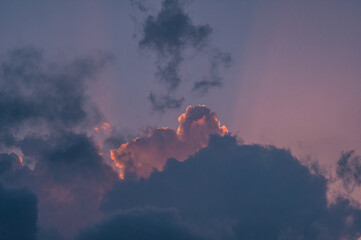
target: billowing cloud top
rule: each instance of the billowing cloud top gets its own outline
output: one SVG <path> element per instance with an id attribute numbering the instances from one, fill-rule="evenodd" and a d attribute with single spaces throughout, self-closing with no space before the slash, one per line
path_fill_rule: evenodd
<path id="1" fill-rule="evenodd" d="M 179 124 L 177 131 L 164 127 L 155 129 L 150 136 L 137 138 L 130 142 L 123 144 L 117 149 L 111 150 L 111 156 L 113 160 L 121 169 L 122 173 L 131 173 L 135 174 L 139 177 L 148 177 L 154 169 L 162 170 L 168 158 L 175 158 L 180 161 L 182 161 L 202 148 L 206 147 L 208 143 L 210 134 L 217 134 L 222 136 L 228 133 L 226 126 L 221 126 L 216 114 L 206 107 L 202 105 L 196 106 L 188 106 L 185 113 L 181 114 L 178 120 Z"/>

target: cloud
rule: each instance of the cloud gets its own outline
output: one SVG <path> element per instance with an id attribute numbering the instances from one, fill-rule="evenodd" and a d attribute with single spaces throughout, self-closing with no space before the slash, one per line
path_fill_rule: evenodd
<path id="1" fill-rule="evenodd" d="M 7 187 L 15 188 L 19 188 L 25 186 L 24 183 L 29 181 L 29 179 L 31 171 L 28 167 L 23 165 L 19 156 L 14 153 L 0 153 L 0 164 L 1 168 L 0 175 L 0 185 L 1 183 Z"/>
<path id="2" fill-rule="evenodd" d="M 17 155 L 13 154 L 0 154 L 0 165 L 6 166 L 5 170 L 0 176 L 0 181 L 9 186 L 25 186 L 32 190 L 38 197 L 39 201 L 39 224 L 44 228 L 54 228 L 67 237 L 74 235 L 78 229 L 98 220 L 103 216 L 99 209 L 99 205 L 102 197 L 105 192 L 110 189 L 113 183 L 118 177 L 116 173 L 110 166 L 106 164 L 94 142 L 90 137 L 82 133 L 66 132 L 60 132 L 56 135 L 51 135 L 43 138 L 28 136 L 18 142 L 18 146 L 25 158 L 36 159 L 36 164 L 32 170 L 25 165 L 21 165 Z"/>
<path id="3" fill-rule="evenodd" d="M 194 25 L 188 14 L 185 13 L 183 9 L 184 1 L 178 0 L 164 0 L 162 3 L 162 7 L 157 16 L 148 16 L 145 22 L 143 32 L 144 30 L 143 37 L 138 44 L 142 48 L 147 48 L 156 52 L 158 56 L 158 70 L 157 75 L 162 82 L 166 84 L 168 90 L 175 90 L 178 86 L 181 80 L 179 73 L 180 66 L 183 61 L 183 52 L 186 47 L 200 48 L 205 45 L 211 31 L 210 25 Z"/>
<path id="4" fill-rule="evenodd" d="M 184 98 L 177 99 L 170 96 L 171 95 L 162 96 L 158 96 L 152 93 L 151 92 L 148 98 L 152 105 L 152 108 L 154 111 L 165 112 L 165 110 L 170 109 L 177 109 L 181 107 L 184 100 Z"/>
<path id="5" fill-rule="evenodd" d="M 39 213 L 41 216 L 41 222 L 44 226 L 51 227 L 55 227 L 61 232 L 67 236 L 75 234 L 80 227 L 84 227 L 89 223 L 100 219 L 102 215 L 98 208 L 101 198 L 106 191 L 111 188 L 112 184 L 118 177 L 111 167 L 105 163 L 94 143 L 89 137 L 83 134 L 65 133 L 58 137 L 52 137 L 41 145 L 47 148 L 31 155 L 38 160 L 35 168 L 32 172 L 32 189 L 39 197 Z"/>
<path id="6" fill-rule="evenodd" d="M 222 85 L 222 78 L 220 74 L 221 67 L 222 68 L 229 68 L 231 64 L 232 60 L 230 53 L 226 52 L 217 51 L 215 50 L 210 60 L 210 69 L 209 76 L 204 78 L 202 81 L 195 82 L 192 90 L 200 92 L 202 94 L 206 94 L 209 90 L 210 88 L 215 87 L 221 87 Z"/>
<path id="7" fill-rule="evenodd" d="M 19 157 L 15 154 L 14 153 L 10 154 L 6 154 L 0 153 L 0 175 L 1 175 L 14 169 L 15 168 L 19 168 L 21 167 L 21 163 Z"/>
<path id="8" fill-rule="evenodd" d="M 33 47 L 25 47 L 10 51 L 0 66 L 0 152 L 0 180 L 6 187 L 26 187 L 36 194 L 39 200 L 39 216 L 40 234 L 43 239 L 57 231 L 66 237 L 71 237 L 81 227 L 100 219 L 102 215 L 98 208 L 99 204 L 104 193 L 111 187 L 113 182 L 118 178 L 116 173 L 110 166 L 106 164 L 91 133 L 94 127 L 102 124 L 103 118 L 100 113 L 90 100 L 86 92 L 88 84 L 112 60 L 109 55 L 101 53 L 78 58 L 71 61 L 47 60 L 41 50 Z M 8 154 L 9 150 L 17 153 Z"/>
<path id="9" fill-rule="evenodd" d="M 188 106 L 185 113 L 178 118 L 179 124 L 177 131 L 169 128 L 156 128 L 150 136 L 137 138 L 130 142 L 123 144 L 117 149 L 111 150 L 112 159 L 120 166 L 125 169 L 125 174 L 135 174 L 139 177 L 148 177 L 154 169 L 161 171 L 167 159 L 172 157 L 182 161 L 202 148 L 207 146 L 210 134 L 226 135 L 228 131 L 226 127 L 221 125 L 215 113 L 210 111 L 207 107 L 199 105 L 194 107 Z"/>
<path id="10" fill-rule="evenodd" d="M 8 185 L 22 186 L 26 186 L 34 192 L 39 198 L 39 224 L 44 228 L 55 228 L 67 237 L 69 237 L 76 233 L 78 229 L 98 220 L 103 216 L 99 209 L 99 205 L 102 197 L 106 191 L 110 189 L 113 183 L 118 177 L 116 173 L 110 166 L 106 164 L 94 142 L 90 137 L 82 133 L 66 132 L 60 132 L 56 135 L 51 135 L 45 138 L 41 138 L 28 136 L 17 143 L 19 148 L 26 158 L 36 159 L 36 163 L 34 169 L 30 170 L 27 166 L 21 166 L 18 159 L 14 156 L 3 154 L 7 160 L 11 160 L 14 166 L 6 171 L 0 176 L 0 180 Z"/>
<path id="11" fill-rule="evenodd" d="M 336 172 L 338 176 L 342 181 L 345 188 L 348 192 L 352 192 L 355 188 L 356 186 L 360 186 L 361 184 L 361 157 L 354 154 L 355 151 L 350 151 L 346 152 L 343 152 L 341 157 L 337 163 L 337 167 Z"/>
<path id="12" fill-rule="evenodd" d="M 120 239 L 129 240 L 138 239 L 136 240 L 154 239 L 163 240 L 167 239 L 178 240 L 196 240 L 207 239 L 193 227 L 182 220 L 175 209 L 171 209 L 144 208 L 140 209 L 133 209 L 119 212 L 97 224 L 83 231 L 77 238 L 77 240 L 99 240 L 103 239 L 112 240 Z"/>
<path id="13" fill-rule="evenodd" d="M 107 214 L 115 211 L 150 206 L 161 208 L 175 207 L 185 220 L 191 222 L 195 225 L 211 225 L 215 222 L 222 223 L 220 229 L 230 229 L 232 239 L 328 239 L 359 239 L 361 230 L 361 211 L 351 206 L 347 200 L 340 199 L 333 205 L 328 206 L 326 195 L 327 189 L 327 181 L 323 176 L 311 174 L 309 169 L 304 166 L 287 151 L 270 146 L 266 147 L 258 145 L 239 145 L 234 137 L 227 135 L 223 137 L 216 135 L 212 135 L 208 146 L 186 160 L 181 162 L 169 158 L 162 172 L 154 171 L 149 178 L 136 181 L 129 179 L 117 183 L 111 191 L 104 196 L 102 203 L 102 208 Z M 180 126 L 187 126 L 185 122 Z"/>
<path id="14" fill-rule="evenodd" d="M 39 224 L 44 231 L 40 232 L 44 235 L 48 228 L 54 228 L 67 237 L 74 235 L 80 227 L 84 227 L 91 222 L 101 219 L 102 214 L 99 210 L 99 205 L 102 197 L 106 191 L 110 189 L 113 183 L 118 177 L 116 173 L 110 166 L 105 163 L 93 141 L 87 136 L 83 134 L 67 133 L 63 133 L 59 136 L 50 136 L 46 139 L 33 138 L 27 137 L 19 143 L 20 149 L 26 158 L 32 158 L 37 160 L 35 167 L 31 170 L 27 166 L 20 163 L 19 157 L 15 154 L 0 154 L 0 166 L 4 166 L 0 175 L 0 181 L 7 186 L 16 187 L 21 187 L 25 186 L 33 191 L 37 196 L 39 200 Z"/>
<path id="15" fill-rule="evenodd" d="M 108 235 L 133 239 L 140 229 L 146 234 L 138 237 L 151 238 L 207 239 L 211 236 L 216 239 L 354 239 L 360 238 L 361 212 L 341 197 L 330 206 L 326 197 L 328 182 L 323 176 L 313 174 L 286 150 L 256 145 L 239 145 L 234 137 L 230 136 L 226 127 L 221 125 L 216 115 L 204 106 L 188 107 L 185 113 L 179 116 L 179 129 L 157 128 L 149 135 L 121 144 L 119 148 L 111 151 L 114 162 L 127 177 L 119 181 L 117 174 L 106 164 L 101 152 L 105 146 L 116 144 L 112 130 L 100 145 L 90 131 L 108 131 L 111 127 L 103 121 L 101 114 L 89 100 L 86 93 L 87 81 L 95 77 L 108 61 L 106 56 L 87 57 L 64 63 L 47 61 L 39 50 L 32 48 L 22 48 L 10 52 L 8 58 L 0 65 L 0 137 L 1 141 L 0 168 L 0 239 L 35 239 L 36 234 L 41 239 L 72 238 L 80 228 L 84 228 L 78 239 L 104 239 Z M 338 173 L 347 186 L 359 185 L 359 158 L 351 151 L 343 155 L 338 164 Z"/>
<path id="16" fill-rule="evenodd" d="M 0 143 L 7 145 L 13 145 L 18 135 L 24 134 L 24 131 L 29 131 L 38 132 L 39 128 L 47 127 L 46 130 L 56 131 L 58 129 L 70 129 L 85 123 L 88 120 L 94 118 L 93 121 L 100 117 L 96 109 L 90 106 L 85 93 L 86 87 L 86 80 L 93 78 L 110 60 L 110 56 L 102 54 L 76 59 L 72 62 L 63 64 L 55 62 L 48 62 L 44 57 L 41 51 L 33 47 L 25 47 L 12 50 L 8 53 L 8 57 L 2 63 L 0 67 L 0 128 L 1 138 Z M 93 115 L 92 118 L 87 115 Z"/>
<path id="17" fill-rule="evenodd" d="M 211 87 L 221 85 L 221 78 L 219 74 L 219 68 L 222 66 L 227 66 L 231 59 L 230 54 L 219 51 L 209 50 L 209 38 L 212 32 L 212 28 L 208 24 L 196 25 L 185 11 L 184 8 L 187 2 L 182 0 L 162 0 L 161 9 L 155 16 L 149 14 L 144 23 L 142 31 L 142 38 L 139 42 L 139 48 L 156 52 L 157 58 L 156 64 L 157 68 L 156 76 L 162 84 L 166 85 L 167 94 L 156 99 L 153 93 L 148 97 L 154 110 L 163 112 L 167 109 L 179 108 L 182 104 L 183 98 L 176 99 L 170 95 L 177 89 L 182 81 L 181 68 L 184 61 L 186 49 L 190 49 L 204 52 L 211 62 L 210 71 L 208 78 L 195 84 L 194 90 L 201 90 L 204 94 Z M 144 2 L 138 1 L 132 1 L 133 6 L 138 6 L 141 12 L 147 13 L 147 7 L 145 7 Z M 211 51 L 218 53 L 212 56 L 208 56 Z"/>
<path id="18" fill-rule="evenodd" d="M 5 240 L 36 240 L 37 224 L 37 199 L 35 195 L 28 190 L 24 188 L 20 189 L 6 189 L 0 183 L 0 239 Z"/>

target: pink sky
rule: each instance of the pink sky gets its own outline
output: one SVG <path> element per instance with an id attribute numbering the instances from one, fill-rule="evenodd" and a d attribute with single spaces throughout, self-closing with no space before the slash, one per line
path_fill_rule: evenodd
<path id="1" fill-rule="evenodd" d="M 359 15 L 358 9 L 348 3 L 335 10 L 335 2 L 323 6 L 319 3 L 310 8 L 292 1 L 284 4 L 264 4 L 257 7 L 254 15 L 252 27 L 247 42 L 245 63 L 239 73 L 239 94 L 233 116 L 231 131 L 235 129 L 246 142 L 270 144 L 291 149 L 296 155 L 304 157 L 309 154 L 314 158 L 319 159 L 321 163 L 336 163 L 342 151 L 356 149 L 357 154 L 361 154 L 361 130 L 360 126 L 361 118 L 361 83 L 360 52 L 361 32 L 358 21 Z M 270 15 L 270 8 L 278 8 L 277 14 Z"/>

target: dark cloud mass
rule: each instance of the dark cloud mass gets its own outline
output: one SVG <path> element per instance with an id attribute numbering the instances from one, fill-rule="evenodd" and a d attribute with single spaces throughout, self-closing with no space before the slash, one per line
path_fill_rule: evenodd
<path id="1" fill-rule="evenodd" d="M 20 189 L 6 189 L 0 183 L 0 240 L 36 240 L 37 226 L 37 199 L 35 195 L 28 190 L 24 188 Z"/>
<path id="2" fill-rule="evenodd" d="M 0 165 L 5 166 L 0 176 L 0 181 L 8 186 L 17 187 L 25 186 L 32 190 L 38 197 L 39 201 L 39 224 L 47 230 L 46 228 L 53 228 L 57 230 L 67 237 L 69 237 L 76 233 L 79 228 L 86 226 L 89 222 L 93 222 L 100 219 L 102 215 L 98 208 L 101 198 L 106 191 L 111 188 L 112 184 L 117 178 L 116 173 L 105 163 L 99 154 L 95 145 L 89 137 L 83 134 L 69 133 L 63 133 L 62 135 L 56 136 L 52 136 L 46 139 L 28 137 L 19 144 L 22 152 L 26 158 L 31 158 L 37 160 L 35 167 L 31 170 L 26 166 L 22 166 L 18 157 L 14 154 L 0 154 Z"/>
<path id="3" fill-rule="evenodd" d="M 153 93 L 148 97 L 155 111 L 163 111 L 167 109 L 179 108 L 182 104 L 183 98 L 177 99 L 170 95 L 178 88 L 182 80 L 181 69 L 184 59 L 185 49 L 190 48 L 199 51 L 207 47 L 209 38 L 212 32 L 212 28 L 208 24 L 200 25 L 195 25 L 189 15 L 185 12 L 184 8 L 187 2 L 183 0 L 163 0 L 161 9 L 156 16 L 149 15 L 145 20 L 142 32 L 143 36 L 139 43 L 140 48 L 154 51 L 157 55 L 157 59 L 156 64 L 158 69 L 156 75 L 160 82 L 166 86 L 167 90 L 167 95 L 156 98 Z M 221 78 L 219 74 L 219 69 L 221 65 L 228 66 L 230 61 L 230 54 L 219 52 L 216 56 L 209 56 L 211 64 L 209 77 L 195 84 L 194 90 L 199 90 L 205 93 L 210 88 L 216 86 L 221 86 Z M 132 1 L 133 4 L 139 7 L 142 12 L 146 12 L 146 9 L 142 3 L 138 1 Z M 207 55 L 208 50 L 203 50 Z"/>
<path id="4" fill-rule="evenodd" d="M 90 100 L 86 93 L 88 84 L 106 65 L 111 59 L 109 55 L 100 53 L 64 62 L 58 61 L 49 61 L 40 50 L 33 47 L 27 47 L 11 50 L 0 66 L 0 150 L 5 153 L 0 154 L 0 180 L 4 185 L 14 187 L 26 187 L 36 194 L 39 200 L 39 225 L 41 226 L 40 239 L 53 238 L 60 233 L 68 238 L 75 234 L 79 228 L 100 219 L 102 215 L 98 208 L 101 198 L 106 190 L 110 188 L 117 177 L 116 173 L 105 163 L 90 133 L 95 125 L 101 123 L 102 117 L 100 113 Z M 17 152 L 8 154 L 8 150 Z"/>
<path id="5" fill-rule="evenodd" d="M 68 239 L 88 240 L 109 239 L 254 239 L 339 240 L 348 239 L 357 240 L 361 235 L 361 211 L 341 197 L 331 205 L 327 200 L 328 179 L 317 173 L 313 174 L 287 151 L 270 146 L 250 145 L 240 145 L 235 137 L 230 135 L 227 128 L 221 125 L 216 114 L 203 105 L 187 107 L 186 112 L 180 115 L 178 129 L 157 128 L 147 136 L 140 137 L 125 143 L 104 119 L 86 94 L 87 84 L 110 61 L 107 55 L 90 56 L 63 63 L 57 61 L 49 62 L 39 50 L 29 47 L 12 50 L 0 66 L 0 239 L 31 240 Z M 337 165 L 337 174 L 349 191 L 360 184 L 360 158 L 351 151 L 343 154 Z M 115 165 L 123 170 L 123 181 L 106 161 L 102 150 L 115 145 L 109 154 Z M 231 60 L 225 55 L 217 55 L 214 60 L 214 76 L 218 76 L 217 64 Z M 178 9 L 179 1 L 164 1 L 163 8 Z M 216 77 L 201 84 L 200 88 L 219 84 Z M 153 48 L 172 48 L 173 40 L 165 45 L 156 46 Z M 100 134 L 103 130 L 106 137 L 101 142 L 94 132 Z"/>
<path id="6" fill-rule="evenodd" d="M 104 239 L 111 240 L 121 239 L 128 240 L 152 240 L 150 239 L 166 240 L 170 239 L 175 240 L 196 240 L 207 239 L 195 229 L 181 219 L 176 210 L 172 209 L 142 208 L 144 209 L 133 209 L 119 212 L 100 223 L 89 228 L 83 231 L 77 239 L 78 240 L 100 240 Z"/>
<path id="7" fill-rule="evenodd" d="M 326 196 L 327 188 L 327 180 L 321 176 L 311 174 L 308 168 L 301 165 L 288 151 L 275 148 L 256 145 L 238 145 L 236 139 L 230 136 L 222 137 L 215 135 L 211 138 L 209 145 L 182 163 L 174 159 L 169 159 L 162 172 L 155 171 L 148 179 L 142 179 L 138 181 L 128 180 L 120 182 L 103 198 L 102 209 L 109 214 L 115 211 L 150 206 L 161 208 L 167 208 L 172 207 L 178 209 L 181 216 L 195 224 L 212 226 L 217 222 L 219 228 L 228 233 L 227 237 L 223 234 L 221 239 L 347 239 L 357 239 L 360 235 L 361 211 L 352 207 L 348 201 L 340 199 L 337 203 L 328 207 Z M 223 229 L 232 229 L 227 231 Z"/>
<path id="8" fill-rule="evenodd" d="M 117 177 L 116 173 L 108 165 L 104 163 L 103 159 L 98 153 L 97 149 L 91 139 L 85 135 L 72 133 L 64 135 L 58 138 L 53 138 L 47 143 L 47 147 L 44 152 L 40 151 L 37 156 L 38 162 L 33 172 L 33 189 L 42 198 L 39 198 L 40 206 L 39 212 L 42 217 L 42 222 L 45 226 L 56 227 L 64 233 L 73 234 L 81 227 L 85 226 L 90 222 L 100 219 L 102 215 L 98 208 L 100 200 L 106 190 L 109 189 Z"/>
<path id="9" fill-rule="evenodd" d="M 86 95 L 85 96 L 86 80 L 91 78 L 104 67 L 109 60 L 109 56 L 103 55 L 80 58 L 68 63 L 61 64 L 57 63 L 49 63 L 44 57 L 41 51 L 33 47 L 23 47 L 25 48 L 15 49 L 9 52 L 8 58 L 3 61 L 0 67 L 0 124 L 1 142 L 9 145 L 14 144 L 16 135 L 27 128 L 31 126 L 32 130 L 45 125 L 49 126 L 47 130 L 54 130 L 71 128 L 90 119 L 87 115 L 91 114 L 96 115 L 98 114 L 95 109 L 89 109 Z"/>

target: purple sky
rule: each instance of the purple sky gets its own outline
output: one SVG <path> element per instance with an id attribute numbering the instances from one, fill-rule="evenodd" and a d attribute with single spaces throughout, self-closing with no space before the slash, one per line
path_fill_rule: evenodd
<path id="1" fill-rule="evenodd" d="M 111 54 L 111 62 L 87 86 L 87 94 L 103 115 L 105 120 L 124 137 L 142 135 L 147 128 L 167 127 L 177 129 L 179 116 L 185 112 L 187 106 L 203 104 L 218 116 L 218 120 L 246 144 L 264 144 L 288 149 L 304 163 L 315 162 L 320 164 L 322 169 L 333 176 L 342 152 L 354 150 L 356 155 L 361 155 L 361 2 L 357 0 L 315 0 L 311 1 L 291 0 L 267 0 L 243 1 L 195 0 L 183 7 L 195 25 L 209 25 L 212 29 L 205 50 L 185 49 L 183 61 L 179 71 L 183 81 L 174 94 L 185 99 L 180 108 L 166 110 L 162 113 L 153 111 L 148 98 L 150 92 L 164 94 L 166 89 L 155 76 L 159 55 L 150 48 L 140 49 L 139 44 L 142 38 L 142 29 L 146 14 L 156 15 L 160 8 L 160 1 L 147 2 L 149 8 L 147 13 L 142 12 L 127 1 L 98 1 L 92 0 L 70 1 L 5 1 L 0 0 L 0 60 L 5 59 L 10 50 L 25 46 L 32 46 L 40 49 L 47 58 L 65 62 L 80 56 L 101 53 Z M 223 83 L 222 87 L 211 88 L 205 95 L 191 90 L 194 82 L 201 80 L 208 72 L 209 55 L 212 51 L 229 52 L 233 58 L 229 68 L 220 68 L 219 73 Z"/>
<path id="2" fill-rule="evenodd" d="M 165 126 L 176 127 L 177 123 L 174 119 L 182 113 L 187 105 L 205 104 L 218 114 L 223 123 L 232 131 L 248 142 L 272 144 L 282 147 L 291 147 L 294 152 L 305 154 L 311 154 L 315 157 L 337 159 L 342 150 L 360 149 L 361 131 L 359 126 L 361 115 L 359 106 L 361 101 L 360 63 L 361 59 L 360 1 L 229 1 L 222 3 L 215 1 L 196 1 L 186 8 L 197 24 L 208 23 L 213 29 L 211 40 L 213 45 L 231 52 L 234 61 L 232 67 L 224 72 L 224 88 L 211 90 L 208 95 L 200 97 L 186 89 L 188 79 L 196 78 L 198 68 L 193 68 L 185 63 L 182 73 L 185 77 L 185 86 L 180 91 L 186 98 L 182 108 L 162 114 L 152 113 L 147 98 L 148 91 L 158 88 L 155 77 L 154 57 L 151 53 L 138 50 L 140 19 L 136 17 L 140 14 L 125 1 L 90 1 L 73 3 L 60 1 L 56 2 L 36 1 L 29 3 L 3 1 L 1 5 L 0 49 L 3 54 L 10 48 L 25 45 L 34 45 L 42 48 L 46 54 L 61 56 L 65 58 L 99 50 L 110 52 L 115 56 L 114 64 L 107 68 L 90 90 L 94 100 L 111 124 L 123 130 L 136 132 L 147 126 Z M 134 22 L 131 18 L 136 18 L 138 22 Z"/>

